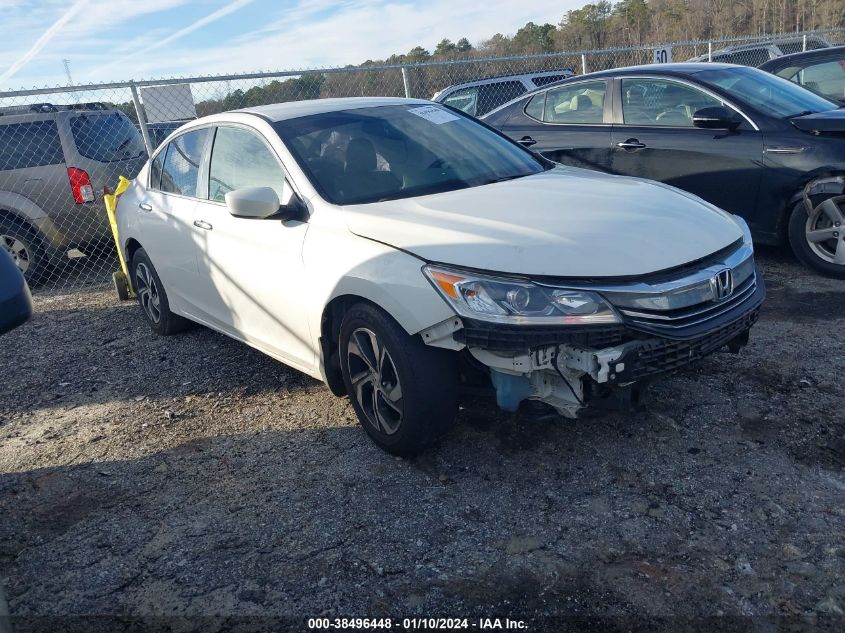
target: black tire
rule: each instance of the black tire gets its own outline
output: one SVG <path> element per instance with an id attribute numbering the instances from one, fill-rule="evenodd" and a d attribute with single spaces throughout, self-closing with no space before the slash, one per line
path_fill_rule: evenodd
<path id="1" fill-rule="evenodd" d="M 30 286 L 34 287 L 46 281 L 48 276 L 49 268 L 49 259 L 42 237 L 38 230 L 26 224 L 7 220 L 0 220 L 0 248 L 4 248 L 9 251 Z"/>
<path id="2" fill-rule="evenodd" d="M 789 219 L 788 234 L 791 247 L 798 259 L 807 266 L 825 275 L 836 278 L 845 279 L 845 264 L 839 264 L 832 261 L 828 255 L 836 252 L 837 244 L 839 249 L 845 249 L 845 234 L 843 230 L 845 226 L 835 225 L 833 220 L 821 212 L 812 215 L 808 214 L 803 201 L 799 201 L 793 208 Z M 831 239 L 821 243 L 811 243 L 807 232 L 823 226 L 831 233 Z M 836 196 L 818 200 L 812 200 L 818 210 L 823 203 L 834 204 L 840 209 L 840 215 L 845 214 L 845 196 Z"/>
<path id="3" fill-rule="evenodd" d="M 458 385 L 457 356 L 453 352 L 426 346 L 419 337 L 411 337 L 385 312 L 368 303 L 359 303 L 350 308 L 343 318 L 339 339 L 339 353 L 345 386 L 360 423 L 376 444 L 388 453 L 401 456 L 412 456 L 431 446 L 452 427 L 457 413 Z M 386 356 L 376 375 L 372 366 L 350 351 L 350 340 L 362 350 L 371 341 L 370 333 L 374 334 L 379 349 L 386 350 Z M 352 382 L 368 371 L 371 378 L 360 379 L 358 385 Z M 395 404 L 401 407 L 397 420 Z M 398 397 L 391 399 L 399 384 Z"/>
<path id="4" fill-rule="evenodd" d="M 170 311 L 168 298 L 163 285 L 150 259 L 142 247 L 133 254 L 130 270 L 138 300 L 145 318 L 154 332 L 161 335 L 171 335 L 188 329 L 191 325 L 190 321 Z"/>

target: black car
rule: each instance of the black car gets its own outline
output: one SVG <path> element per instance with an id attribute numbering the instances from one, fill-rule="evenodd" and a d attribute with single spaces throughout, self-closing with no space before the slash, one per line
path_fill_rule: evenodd
<path id="1" fill-rule="evenodd" d="M 845 46 L 834 47 L 782 56 L 771 60 L 760 66 L 761 69 L 789 80 L 822 96 L 845 105 Z"/>
<path id="2" fill-rule="evenodd" d="M 757 69 L 726 64 L 688 63 L 625 68 L 578 76 L 528 94 L 487 114 L 483 121 L 523 144 L 559 163 L 662 181 L 692 193 L 747 220 L 758 243 L 780 243 L 787 238 L 800 260 L 820 271 L 845 279 L 845 246 L 842 228 L 845 200 L 845 111 L 839 105 L 788 81 Z"/>
<path id="3" fill-rule="evenodd" d="M 5 248 L 0 245 L 0 334 L 7 332 L 26 321 L 32 314 L 32 301 L 29 289 L 19 268 Z"/>

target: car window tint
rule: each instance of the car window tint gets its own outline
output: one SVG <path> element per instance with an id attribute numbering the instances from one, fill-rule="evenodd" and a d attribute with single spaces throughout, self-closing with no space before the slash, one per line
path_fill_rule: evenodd
<path id="1" fill-rule="evenodd" d="M 537 120 L 542 120 L 545 102 L 546 92 L 541 92 L 530 99 L 525 109 L 525 114 L 530 117 Z"/>
<path id="2" fill-rule="evenodd" d="M 602 81 L 597 81 L 567 85 L 550 89 L 546 93 L 545 105 L 542 118 L 543 122 L 556 123 L 583 124 L 599 124 L 603 123 L 604 102 L 606 94 L 606 83 Z"/>
<path id="3" fill-rule="evenodd" d="M 115 112 L 110 114 L 81 114 L 72 118 L 70 122 L 70 128 L 78 153 L 84 157 L 103 162 L 111 162 L 136 158 L 146 153 L 142 135 L 126 117 Z"/>
<path id="4" fill-rule="evenodd" d="M 798 83 L 811 91 L 829 98 L 840 100 L 845 99 L 845 58 L 844 59 L 825 61 L 806 66 L 798 75 Z"/>
<path id="5" fill-rule="evenodd" d="M 443 103 L 474 116 L 476 115 L 478 99 L 478 87 L 474 86 L 457 90 L 448 95 L 443 101 Z"/>
<path id="6" fill-rule="evenodd" d="M 245 187 L 271 187 L 276 191 L 280 201 L 285 202 L 285 179 L 284 172 L 277 158 L 261 138 L 247 130 L 237 128 L 219 127 L 216 133 L 212 152 L 209 175 L 209 200 L 224 202 L 226 193 Z"/>
<path id="7" fill-rule="evenodd" d="M 475 114 L 477 116 L 481 116 L 489 112 L 497 107 L 514 99 L 523 94 L 527 91 L 521 81 L 499 81 L 479 86 L 478 103 Z"/>
<path id="8" fill-rule="evenodd" d="M 0 171 L 60 164 L 65 162 L 56 124 L 53 120 L 49 121 L 36 121 L 28 123 L 0 125 Z"/>
<path id="9" fill-rule="evenodd" d="M 163 163 L 161 177 L 161 191 L 195 197 L 197 196 L 197 182 L 201 155 L 210 129 L 206 128 L 185 133 L 169 143 Z"/>
<path id="10" fill-rule="evenodd" d="M 623 120 L 626 125 L 673 127 L 693 127 L 692 117 L 695 112 L 705 107 L 724 106 L 724 102 L 702 91 L 684 84 L 658 79 L 622 79 L 622 96 Z"/>

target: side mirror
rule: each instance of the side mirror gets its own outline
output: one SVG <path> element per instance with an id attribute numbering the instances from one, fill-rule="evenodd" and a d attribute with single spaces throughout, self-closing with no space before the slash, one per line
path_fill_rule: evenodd
<path id="1" fill-rule="evenodd" d="M 275 219 L 288 220 L 301 218 L 305 209 L 300 199 L 295 194 L 287 205 L 282 205 L 275 190 L 270 187 L 245 187 L 226 193 L 224 197 L 230 213 L 235 217 L 249 219 Z"/>
<path id="2" fill-rule="evenodd" d="M 720 106 L 712 106 L 697 110 L 692 117 L 692 122 L 695 127 L 706 129 L 725 129 L 733 131 L 740 125 L 741 120 L 737 115 L 727 108 Z"/>

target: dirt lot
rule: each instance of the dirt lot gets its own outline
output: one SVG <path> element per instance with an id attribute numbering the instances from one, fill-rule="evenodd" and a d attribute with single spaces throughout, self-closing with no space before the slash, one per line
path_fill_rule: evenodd
<path id="1" fill-rule="evenodd" d="M 466 403 L 457 428 L 440 447 L 415 460 L 398 460 L 377 450 L 356 425 L 351 407 L 320 384 L 205 328 L 167 339 L 151 334 L 135 304 L 120 304 L 108 291 L 39 296 L 34 320 L 4 337 L 0 413 L 0 572 L 17 629 L 137 630 L 131 616 L 169 616 L 153 622 L 162 630 L 306 629 L 305 616 L 523 616 L 538 630 L 844 630 L 845 595 L 845 283 L 815 277 L 778 250 L 761 253 L 770 295 L 749 347 L 740 355 L 719 354 L 655 384 L 647 411 L 578 421 L 537 422 L 499 412 L 488 403 Z M 110 620 L 53 620 L 33 616 L 114 615 Z M 171 617 L 218 616 L 199 621 Z"/>

